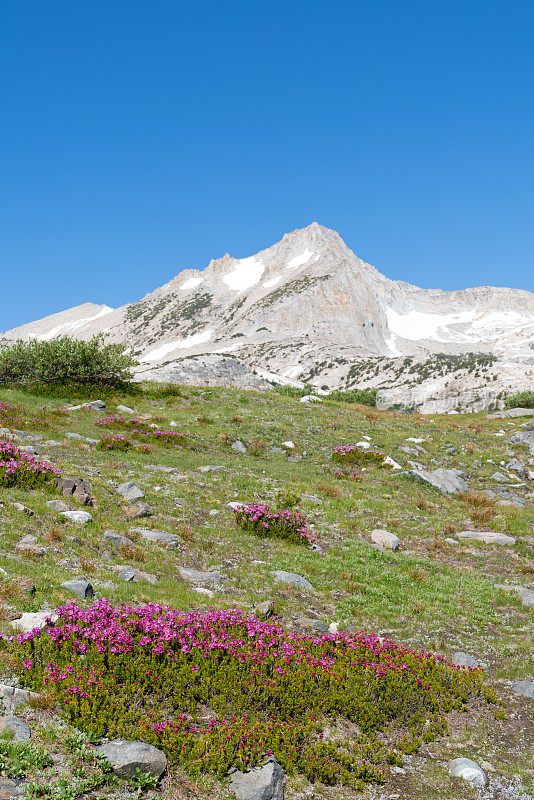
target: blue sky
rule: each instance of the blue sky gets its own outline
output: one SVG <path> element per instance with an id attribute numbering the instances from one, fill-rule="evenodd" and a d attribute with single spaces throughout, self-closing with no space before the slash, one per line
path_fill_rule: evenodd
<path id="1" fill-rule="evenodd" d="M 242 258 L 278 241 L 285 232 L 315 221 L 338 230 L 352 250 L 389 276 L 432 288 L 462 288 L 472 285 L 506 285 L 534 290 L 534 47 L 534 2 L 455 1 L 295 2 L 208 2 L 92 0 L 91 4 L 51 0 L 1 0 L 0 29 L 1 107 L 0 331 L 88 300 L 115 306 L 137 299 L 186 267 L 201 267 L 227 252 Z"/>

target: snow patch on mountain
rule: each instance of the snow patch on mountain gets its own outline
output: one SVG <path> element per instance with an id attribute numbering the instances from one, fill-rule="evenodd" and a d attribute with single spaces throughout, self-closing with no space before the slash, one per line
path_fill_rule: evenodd
<path id="1" fill-rule="evenodd" d="M 292 258 L 288 262 L 285 269 L 291 270 L 301 266 L 306 263 L 312 258 L 313 252 L 308 249 L 306 249 L 303 253 Z"/>
<path id="2" fill-rule="evenodd" d="M 236 261 L 234 270 L 224 275 L 222 279 L 229 289 L 240 292 L 250 288 L 259 282 L 265 269 L 265 265 L 254 256 L 253 256 Z"/>
<path id="3" fill-rule="evenodd" d="M 203 277 L 192 277 L 187 280 L 179 287 L 181 291 L 186 291 L 197 287 L 203 282 Z"/>
<path id="4" fill-rule="evenodd" d="M 96 320 L 116 310 L 106 305 L 96 314 L 76 320 L 61 324 L 42 334 L 36 335 L 32 338 L 36 338 L 41 341 L 47 341 L 58 337 L 59 336 L 79 332 Z"/>
<path id="5" fill-rule="evenodd" d="M 156 361 L 161 359 L 170 353 L 178 349 L 192 348 L 209 341 L 212 335 L 212 330 L 206 330 L 200 333 L 195 334 L 181 340 L 175 340 L 165 344 L 158 348 L 144 355 L 141 359 L 143 361 Z"/>

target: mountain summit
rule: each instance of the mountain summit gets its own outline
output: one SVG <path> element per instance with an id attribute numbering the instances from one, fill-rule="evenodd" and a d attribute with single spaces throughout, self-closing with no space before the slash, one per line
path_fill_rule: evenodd
<path id="1" fill-rule="evenodd" d="M 170 381 L 184 376 L 184 358 L 198 357 L 210 376 L 217 364 L 228 364 L 230 355 L 260 376 L 293 381 L 310 381 L 322 387 L 375 384 L 393 389 L 400 381 L 387 376 L 390 369 L 400 377 L 398 363 L 428 363 L 439 355 L 441 376 L 444 364 L 463 365 L 462 357 L 469 353 L 485 354 L 484 364 L 491 366 L 496 359 L 503 366 L 500 371 L 493 366 L 494 374 L 514 383 L 531 379 L 534 358 L 534 294 L 522 290 L 482 287 L 457 291 L 426 290 L 400 281 L 392 281 L 356 256 L 347 246 L 337 232 L 315 223 L 285 234 L 279 242 L 251 256 L 239 260 L 227 254 L 213 261 L 203 270 L 187 269 L 137 302 L 116 309 L 87 303 L 6 332 L 4 339 L 39 337 L 46 340 L 65 333 L 86 339 L 98 332 L 108 332 L 113 340 L 130 342 L 141 365 L 141 376 Z M 494 394 L 501 388 L 498 376 Z"/>

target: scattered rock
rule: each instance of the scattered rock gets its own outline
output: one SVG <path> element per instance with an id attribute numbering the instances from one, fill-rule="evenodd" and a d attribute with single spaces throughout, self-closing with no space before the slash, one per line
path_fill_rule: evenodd
<path id="1" fill-rule="evenodd" d="M 323 402 L 321 398 L 320 398 L 316 395 L 305 395 L 300 399 L 300 403 L 306 404 L 319 403 Z"/>
<path id="2" fill-rule="evenodd" d="M 235 511 L 241 508 L 245 507 L 246 504 L 238 501 L 232 501 L 227 504 L 227 507 Z"/>
<path id="3" fill-rule="evenodd" d="M 390 466 L 392 469 L 397 470 L 401 470 L 402 466 L 392 459 L 390 456 L 386 456 L 383 461 L 382 464 L 386 466 Z"/>
<path id="4" fill-rule="evenodd" d="M 67 511 L 61 513 L 61 517 L 62 516 L 77 524 L 83 525 L 93 521 L 92 515 L 88 512 L 77 510 Z"/>
<path id="5" fill-rule="evenodd" d="M 394 534 L 382 529 L 374 529 L 371 534 L 371 539 L 374 543 L 392 550 L 398 550 L 400 542 L 399 538 Z"/>
<path id="6" fill-rule="evenodd" d="M 88 444 L 95 445 L 98 443 L 98 440 L 82 436 L 74 432 L 66 432 L 65 435 L 66 438 L 81 441 Z"/>
<path id="7" fill-rule="evenodd" d="M 237 800 L 283 800 L 284 796 L 285 775 L 282 768 L 275 758 L 271 756 L 265 763 L 244 773 L 237 770 L 230 772 L 229 790 L 236 796 Z"/>
<path id="8" fill-rule="evenodd" d="M 481 666 L 479 662 L 473 657 L 468 654 L 461 651 L 454 652 L 454 654 L 450 662 L 456 666 L 463 667 L 469 667 L 476 668 Z"/>
<path id="9" fill-rule="evenodd" d="M 144 498 L 145 494 L 143 490 L 134 482 L 127 482 L 117 486 L 116 489 L 117 493 L 121 495 L 125 499 L 131 502 Z"/>
<path id="10" fill-rule="evenodd" d="M 330 633 L 329 629 L 326 625 L 322 620 L 306 618 L 307 617 L 301 617 L 296 620 L 297 626 L 305 630 L 311 631 L 316 633 L 320 635 L 326 635 Z"/>
<path id="11" fill-rule="evenodd" d="M 460 477 L 458 469 L 449 469 L 439 468 L 432 471 L 420 469 L 413 469 L 408 473 L 420 481 L 431 485 L 444 493 L 468 492 L 468 487 L 464 480 Z"/>
<path id="12" fill-rule="evenodd" d="M 59 500 L 49 500 L 51 501 L 46 501 L 46 505 L 54 511 L 59 512 L 63 512 L 68 510 L 68 506 L 63 501 Z"/>
<path id="13" fill-rule="evenodd" d="M 11 579 L 12 583 L 14 583 L 22 593 L 32 596 L 36 593 L 36 588 L 34 583 L 31 578 L 27 578 L 20 576 L 13 576 Z"/>
<path id="14" fill-rule="evenodd" d="M 118 575 L 119 579 L 124 580 L 122 581 L 135 583 L 145 581 L 155 585 L 158 581 L 157 575 L 143 572 L 136 568 L 128 566 L 119 567 L 120 571 Z"/>
<path id="15" fill-rule="evenodd" d="M 118 405 L 115 410 L 119 412 L 119 413 L 123 413 L 134 414 L 135 410 L 131 408 L 124 405 Z"/>
<path id="16" fill-rule="evenodd" d="M 153 746 L 140 741 L 128 741 L 121 739 L 115 739 L 96 748 L 97 754 L 106 758 L 113 766 L 114 773 L 122 777 L 130 778 L 135 776 L 137 768 L 160 778 L 166 768 L 167 759 L 164 753 Z"/>
<path id="17" fill-rule="evenodd" d="M 120 534 L 116 531 L 111 529 L 105 530 L 103 536 L 105 541 L 109 543 L 114 549 L 117 549 L 124 546 L 133 546 L 133 542 L 126 537 Z"/>
<path id="18" fill-rule="evenodd" d="M 180 541 L 180 537 L 176 534 L 172 534 L 162 531 L 133 528 L 132 531 L 141 535 L 145 540 L 165 545 L 170 548 L 174 549 Z"/>
<path id="19" fill-rule="evenodd" d="M 28 633 L 36 628 L 42 630 L 46 625 L 49 619 L 53 623 L 57 622 L 58 616 L 51 611 L 42 611 L 38 612 L 24 612 L 19 619 L 11 621 L 10 626 L 22 633 Z"/>
<path id="20" fill-rule="evenodd" d="M 510 481 L 510 477 L 503 474 L 499 472 L 495 472 L 490 476 L 490 480 L 493 480 L 499 482 L 508 482 Z"/>
<path id="21" fill-rule="evenodd" d="M 80 405 L 68 407 L 67 410 L 68 412 L 82 409 L 88 410 L 92 410 L 100 412 L 106 409 L 106 405 L 104 401 L 96 399 L 96 400 L 87 402 Z"/>
<path id="22" fill-rule="evenodd" d="M 511 437 L 509 441 L 514 444 L 521 444 L 526 445 L 529 449 L 532 455 L 534 455 L 534 432 L 530 431 L 526 431 L 524 432 L 519 432 L 515 434 Z"/>
<path id="23" fill-rule="evenodd" d="M 83 580 L 68 580 L 61 584 L 61 587 L 69 591 L 82 599 L 91 599 L 94 595 L 94 591 L 91 583 Z"/>
<path id="24" fill-rule="evenodd" d="M 24 513 L 28 516 L 30 517 L 34 515 L 34 511 L 28 507 L 21 503 L 17 501 L 12 501 L 12 505 L 15 510 L 19 512 Z"/>
<path id="25" fill-rule="evenodd" d="M 515 538 L 499 532 L 491 531 L 463 531 L 455 534 L 458 539 L 463 540 L 472 540 L 484 542 L 486 544 L 490 544 L 508 546 L 514 546 L 516 542 Z"/>
<path id="26" fill-rule="evenodd" d="M 522 408 L 519 407 L 517 408 L 508 409 L 487 415 L 486 418 L 489 419 L 510 418 L 524 416 L 534 416 L 534 409 Z"/>
<path id="27" fill-rule="evenodd" d="M 239 440 L 237 440 L 231 444 L 231 448 L 236 451 L 242 453 L 246 453 L 247 450 L 245 445 Z"/>
<path id="28" fill-rule="evenodd" d="M 183 580 L 189 583 L 206 583 L 214 585 L 220 585 L 226 581 L 226 577 L 218 573 L 198 571 L 194 569 L 182 567 L 178 567 L 179 574 Z"/>
<path id="29" fill-rule="evenodd" d="M 520 680 L 522 681 L 517 681 L 512 685 L 512 689 L 517 695 L 525 697 L 530 699 L 534 699 L 534 680 Z"/>
<path id="30" fill-rule="evenodd" d="M 289 440 L 281 443 L 281 447 L 287 450 L 291 450 L 295 449 L 295 443 Z"/>
<path id="31" fill-rule="evenodd" d="M 286 583 L 294 586 L 300 589 L 314 592 L 316 591 L 310 582 L 305 578 L 299 574 L 288 572 L 284 570 L 277 570 L 273 572 L 274 577 L 277 582 Z"/>
<path id="32" fill-rule="evenodd" d="M 10 715 L 0 719 L 0 731 L 12 731 L 14 735 L 14 740 L 18 742 L 23 742 L 29 740 L 31 737 L 31 732 L 29 727 L 23 720 L 16 716 Z"/>
<path id="33" fill-rule="evenodd" d="M 461 778 L 467 781 L 476 787 L 483 788 L 487 785 L 487 778 L 484 772 L 475 761 L 465 758 L 458 758 L 449 762 L 448 766 L 449 772 L 452 776 Z"/>
<path id="34" fill-rule="evenodd" d="M 132 520 L 140 518 L 152 516 L 154 513 L 154 509 L 147 503 L 142 502 L 132 505 L 128 506 L 124 509 L 125 515 L 128 520 Z"/>
<path id="35" fill-rule="evenodd" d="M 26 785 L 24 780 L 22 779 L 0 778 L 0 800 L 9 800 L 9 798 L 20 797 L 26 795 Z"/>
<path id="36" fill-rule="evenodd" d="M 527 472 L 521 463 L 517 458 L 513 458 L 506 464 L 506 468 L 510 471 L 517 473 L 520 477 L 525 478 L 529 477 Z"/>
<path id="37" fill-rule="evenodd" d="M 45 548 L 39 545 L 37 537 L 29 534 L 23 537 L 15 546 L 15 549 L 22 555 L 37 557 L 43 557 L 46 552 Z"/>
<path id="38" fill-rule="evenodd" d="M 221 465 L 206 465 L 199 467 L 199 472 L 204 473 L 206 473 L 214 471 L 220 471 L 226 469 L 226 467 Z"/>
<path id="39" fill-rule="evenodd" d="M 272 600 L 268 601 L 264 601 L 258 604 L 255 608 L 255 612 L 257 616 L 262 617 L 266 619 L 271 618 L 274 614 L 275 602 Z"/>
<path id="40" fill-rule="evenodd" d="M 91 488 L 90 483 L 81 477 L 59 477 L 56 483 L 58 491 L 65 496 L 73 496 L 83 505 L 94 506 L 94 497 Z"/>
<path id="41" fill-rule="evenodd" d="M 509 591 L 514 591 L 518 593 L 520 597 L 522 602 L 525 606 L 534 608 L 534 591 L 524 587 L 513 585 L 502 585 L 499 587 Z"/>

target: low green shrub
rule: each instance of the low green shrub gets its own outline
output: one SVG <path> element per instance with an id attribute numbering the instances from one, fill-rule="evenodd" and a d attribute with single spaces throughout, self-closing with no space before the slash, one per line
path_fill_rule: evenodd
<path id="1" fill-rule="evenodd" d="M 175 611 L 157 604 L 133 608 L 125 605 L 115 609 L 108 600 L 100 600 L 87 609 L 73 603 L 58 609 L 58 623 L 11 638 L 10 643 L 23 686 L 52 691 L 67 721 L 92 735 L 143 740 L 164 750 L 171 766 L 182 765 L 192 776 L 207 772 L 224 777 L 232 766 L 245 771 L 273 753 L 285 770 L 302 772 L 310 781 L 361 789 L 366 782 L 381 781 L 384 764 L 402 764 L 402 752 L 413 752 L 423 741 L 430 741 L 446 731 L 444 713 L 463 709 L 469 701 L 495 700 L 484 687 L 482 671 L 452 667 L 440 656 L 405 649 L 387 640 L 366 634 L 298 635 L 236 609 L 212 610 L 205 613 Z M 346 722 L 352 724 L 350 737 L 341 733 Z M 208 723 L 203 715 L 207 705 L 213 713 Z M 339 732 L 326 738 L 323 727 Z"/>
<path id="2" fill-rule="evenodd" d="M 509 396 L 505 399 L 505 408 L 525 408 L 534 409 L 534 391 L 530 390 L 526 390 Z"/>
<path id="3" fill-rule="evenodd" d="M 131 369 L 137 362 L 128 354 L 126 345 L 114 343 L 105 344 L 103 336 L 96 336 L 87 342 L 65 336 L 49 341 L 41 341 L 34 339 L 27 342 L 19 340 L 11 346 L 0 350 L 0 384 L 10 384 L 26 386 L 41 384 L 57 386 L 67 386 L 71 384 L 98 389 L 104 387 L 120 388 L 126 386 L 131 380 Z"/>
<path id="4" fill-rule="evenodd" d="M 53 765 L 53 760 L 48 753 L 34 746 L 27 742 L 18 742 L 5 736 L 0 739 L 0 774 L 9 778 L 16 779 L 22 779 L 26 777 L 27 773 L 36 769 L 42 769 Z"/>
<path id="5" fill-rule="evenodd" d="M 332 460 L 343 465 L 352 465 L 356 464 L 364 466 L 371 465 L 381 467 L 385 466 L 384 462 L 386 455 L 381 452 L 369 449 L 362 449 L 352 445 L 344 445 L 334 448 L 332 454 Z"/>
<path id="6" fill-rule="evenodd" d="M 105 436 L 100 439 L 96 445 L 96 449 L 107 451 L 111 450 L 115 451 L 117 450 L 121 451 L 132 450 L 143 453 L 151 453 L 151 447 L 147 444 L 142 444 L 136 443 L 125 437 L 121 434 L 112 434 L 114 435 Z"/>
<path id="7" fill-rule="evenodd" d="M 375 407 L 376 403 L 377 389 L 360 389 L 342 390 L 339 389 L 331 391 L 328 395 L 328 399 L 338 402 L 351 403 Z"/>

